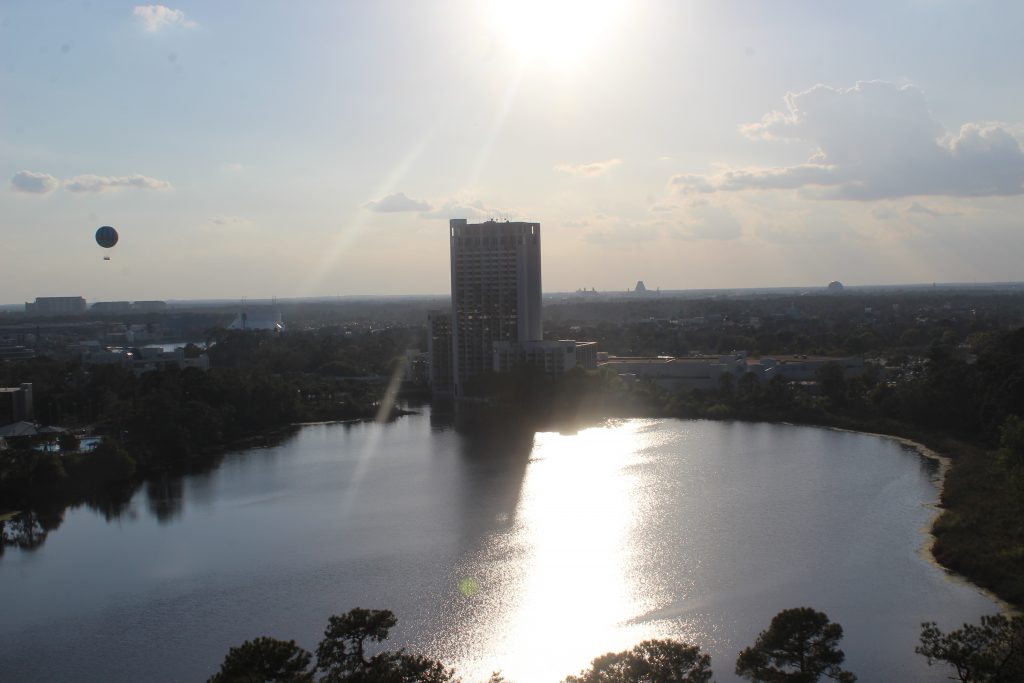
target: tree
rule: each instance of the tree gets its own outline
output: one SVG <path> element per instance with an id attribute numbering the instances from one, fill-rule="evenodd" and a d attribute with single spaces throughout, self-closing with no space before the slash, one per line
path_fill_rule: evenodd
<path id="1" fill-rule="evenodd" d="M 828 616 L 809 607 L 801 607 L 783 610 L 774 616 L 768 629 L 760 633 L 754 645 L 740 652 L 736 665 L 736 674 L 753 681 L 776 683 L 810 683 L 818 680 L 822 676 L 846 683 L 851 683 L 857 679 L 853 674 L 839 668 L 845 657 L 843 651 L 836 646 L 843 634 L 842 627 L 838 624 L 830 622 Z"/>
<path id="2" fill-rule="evenodd" d="M 58 442 L 62 453 L 75 452 L 78 450 L 79 446 L 78 438 L 71 432 L 65 432 L 59 433 Z"/>
<path id="3" fill-rule="evenodd" d="M 411 655 L 400 652 L 394 653 L 386 652 L 371 658 L 366 669 L 354 672 L 341 679 L 349 683 L 459 683 L 453 671 L 444 666 L 441 662 L 417 655 Z M 323 682 L 333 680 L 325 676 Z"/>
<path id="4" fill-rule="evenodd" d="M 930 665 L 937 661 L 945 662 L 955 668 L 958 679 L 963 683 L 1009 683 L 1024 680 L 1024 617 L 1008 618 L 1001 614 L 981 616 L 981 625 L 968 624 L 947 634 L 942 632 L 933 621 L 922 624 L 921 643 L 914 651 L 926 657 Z"/>
<path id="5" fill-rule="evenodd" d="M 578 676 L 569 676 L 563 683 L 707 683 L 712 677 L 709 655 L 702 653 L 699 647 L 678 641 L 666 639 L 643 641 L 632 649 L 617 653 L 609 653 L 594 659 L 590 669 L 582 671 Z"/>
<path id="6" fill-rule="evenodd" d="M 381 642 L 387 638 L 389 632 L 398 622 L 391 610 L 372 610 L 356 607 L 344 615 L 335 615 L 330 617 L 323 639 L 317 649 L 317 669 L 326 671 L 326 681 L 343 680 L 346 675 L 366 669 L 370 664 L 365 655 L 365 642 Z"/>
<path id="7" fill-rule="evenodd" d="M 330 617 L 324 638 L 318 646 L 316 668 L 310 669 L 312 655 L 296 645 L 294 641 L 283 641 L 265 637 L 258 638 L 231 649 L 222 664 L 220 672 L 209 679 L 208 683 L 314 683 L 316 671 L 324 672 L 318 683 L 457 683 L 454 672 L 438 661 L 417 655 L 385 651 L 367 658 L 365 648 L 367 643 L 383 642 L 397 621 L 390 610 L 372 610 L 356 608 L 344 615 Z M 490 683 L 502 683 L 503 679 L 495 674 Z"/>
<path id="8" fill-rule="evenodd" d="M 760 383 L 757 375 L 752 372 L 745 372 L 740 378 L 737 384 L 737 391 L 742 401 L 748 402 L 752 402 L 756 400 L 759 393 Z"/>
<path id="9" fill-rule="evenodd" d="M 209 679 L 207 683 L 313 683 L 314 672 L 309 668 L 312 658 L 311 654 L 297 645 L 294 641 L 285 641 L 267 637 L 260 637 L 230 649 L 221 666 L 220 671 Z"/>
<path id="10" fill-rule="evenodd" d="M 136 469 L 136 462 L 124 448 L 110 437 L 106 437 L 94 450 L 81 456 L 79 460 L 80 470 L 87 477 L 99 485 L 111 485 L 122 484 L 130 480 L 134 476 Z"/>
<path id="11" fill-rule="evenodd" d="M 847 386 L 843 367 L 835 362 L 829 362 L 820 366 L 816 372 L 816 380 L 820 386 L 822 395 L 827 398 L 831 407 L 836 408 L 841 408 L 845 405 Z"/>
<path id="12" fill-rule="evenodd" d="M 355 608 L 344 615 L 330 617 L 323 639 L 317 649 L 317 669 L 324 672 L 322 683 L 445 683 L 455 680 L 453 671 L 436 661 L 416 655 L 409 655 L 402 652 L 382 652 L 367 659 L 365 649 L 366 644 L 384 642 L 390 631 L 398 622 L 391 610 L 376 610 Z"/>
<path id="13" fill-rule="evenodd" d="M 720 394 L 724 397 L 730 397 L 733 395 L 735 388 L 735 378 L 732 372 L 726 371 L 719 376 L 719 385 L 718 389 Z"/>
<path id="14" fill-rule="evenodd" d="M 1003 422 L 1000 433 L 1001 437 L 998 455 L 999 462 L 1006 468 L 1010 483 L 1017 489 L 1019 494 L 1024 494 L 1024 420 L 1015 415 L 1010 415 Z M 1024 496 L 1018 495 L 1018 503 Z"/>

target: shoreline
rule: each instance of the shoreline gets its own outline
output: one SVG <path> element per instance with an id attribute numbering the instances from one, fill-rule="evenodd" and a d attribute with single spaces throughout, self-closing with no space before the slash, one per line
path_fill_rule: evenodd
<path id="1" fill-rule="evenodd" d="M 838 427 L 825 427 L 830 430 L 874 436 L 893 441 L 916 452 L 921 456 L 938 463 L 939 469 L 935 476 L 938 487 L 938 497 L 934 502 L 926 504 L 931 511 L 931 515 L 925 527 L 920 530 L 927 537 L 926 542 L 917 552 L 926 562 L 938 568 L 949 578 L 955 582 L 968 585 L 997 604 L 1001 612 L 1007 616 L 1021 616 L 1022 611 L 990 590 L 975 583 L 965 576 L 941 564 L 932 552 L 937 538 L 933 532 L 935 524 L 944 511 L 941 501 L 946 483 L 947 476 L 954 464 L 952 458 L 937 451 L 922 443 L 906 437 L 876 432 L 870 432 Z"/>

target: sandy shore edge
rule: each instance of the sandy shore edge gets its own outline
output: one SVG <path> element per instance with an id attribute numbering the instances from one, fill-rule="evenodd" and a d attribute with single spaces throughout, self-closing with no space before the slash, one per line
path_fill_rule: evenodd
<path id="1" fill-rule="evenodd" d="M 938 463 L 938 471 L 935 477 L 939 490 L 939 497 L 933 502 L 927 504 L 932 513 L 925 527 L 920 530 L 928 539 L 919 551 L 922 558 L 942 571 L 953 581 L 967 585 L 995 602 L 1006 616 L 1019 616 L 1023 613 L 991 591 L 972 582 L 969 578 L 950 569 L 940 563 L 933 554 L 935 539 L 933 528 L 936 521 L 943 511 L 941 504 L 941 496 L 944 490 L 947 475 L 953 464 L 952 458 L 936 451 L 921 443 L 908 438 L 882 433 L 860 431 L 836 427 L 827 427 L 831 430 L 873 436 L 893 441 L 903 446 L 914 450 L 922 456 Z"/>

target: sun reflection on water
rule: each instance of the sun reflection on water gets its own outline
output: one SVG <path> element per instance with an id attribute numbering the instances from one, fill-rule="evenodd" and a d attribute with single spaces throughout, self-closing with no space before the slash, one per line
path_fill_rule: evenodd
<path id="1" fill-rule="evenodd" d="M 484 679 L 491 671 L 500 669 L 512 681 L 556 681 L 588 664 L 592 658 L 609 650 L 624 649 L 653 634 L 650 623 L 638 623 L 635 618 L 655 607 L 644 600 L 644 577 L 635 575 L 630 557 L 638 551 L 630 536 L 636 522 L 637 478 L 629 471 L 645 443 L 644 422 L 635 420 L 582 431 L 577 434 L 537 433 L 512 529 L 494 542 L 487 555 L 508 569 L 509 555 L 521 557 L 517 576 L 502 575 L 502 569 L 490 577 L 463 579 L 459 591 L 466 596 L 466 585 L 480 592 L 481 608 L 491 614 L 480 652 L 489 652 L 487 660 L 464 662 L 461 668 L 469 680 Z"/>

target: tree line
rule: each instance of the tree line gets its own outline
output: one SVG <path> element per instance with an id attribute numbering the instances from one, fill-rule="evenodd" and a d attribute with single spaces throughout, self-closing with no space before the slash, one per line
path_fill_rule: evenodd
<path id="1" fill-rule="evenodd" d="M 356 608 L 345 614 L 332 616 L 314 655 L 293 642 L 263 636 L 229 649 L 218 672 L 209 678 L 208 683 L 458 683 L 461 679 L 443 662 L 398 650 L 368 654 L 369 646 L 385 641 L 397 621 L 392 611 Z M 764 683 L 813 683 L 823 678 L 848 683 L 858 680 L 853 673 L 841 668 L 846 656 L 838 645 L 844 630 L 822 613 L 806 606 L 779 611 L 751 645 L 738 653 L 734 672 L 746 680 Z M 953 669 L 960 683 L 1018 683 L 1024 679 L 1024 617 L 983 616 L 980 625 L 967 624 L 946 634 L 933 623 L 924 623 L 916 652 L 933 664 L 941 661 Z M 697 646 L 673 639 L 645 640 L 629 650 L 599 656 L 579 674 L 567 676 L 562 683 L 707 683 L 713 679 L 710 657 Z M 509 683 L 498 671 L 486 683 Z"/>
<path id="2" fill-rule="evenodd" d="M 379 414 L 384 382 L 374 379 L 394 372 L 396 358 L 408 343 L 416 343 L 417 331 L 398 329 L 350 334 L 339 330 L 304 331 L 276 335 L 257 331 L 210 331 L 210 370 L 168 368 L 138 375 L 121 365 L 91 365 L 42 357 L 20 362 L 0 362 L 0 386 L 16 386 L 26 381 L 33 384 L 36 418 L 43 423 L 90 429 L 102 436 L 102 444 L 91 452 L 77 452 L 77 441 L 69 435 L 61 438 L 62 452 L 37 451 L 28 440 L 11 439 L 10 448 L 0 453 L 0 511 L 51 508 L 56 501 L 72 502 L 105 498 L 149 476 L 204 467 L 215 461 L 224 448 L 301 422 L 368 418 Z M 202 352 L 195 346 L 186 348 L 186 356 Z"/>

